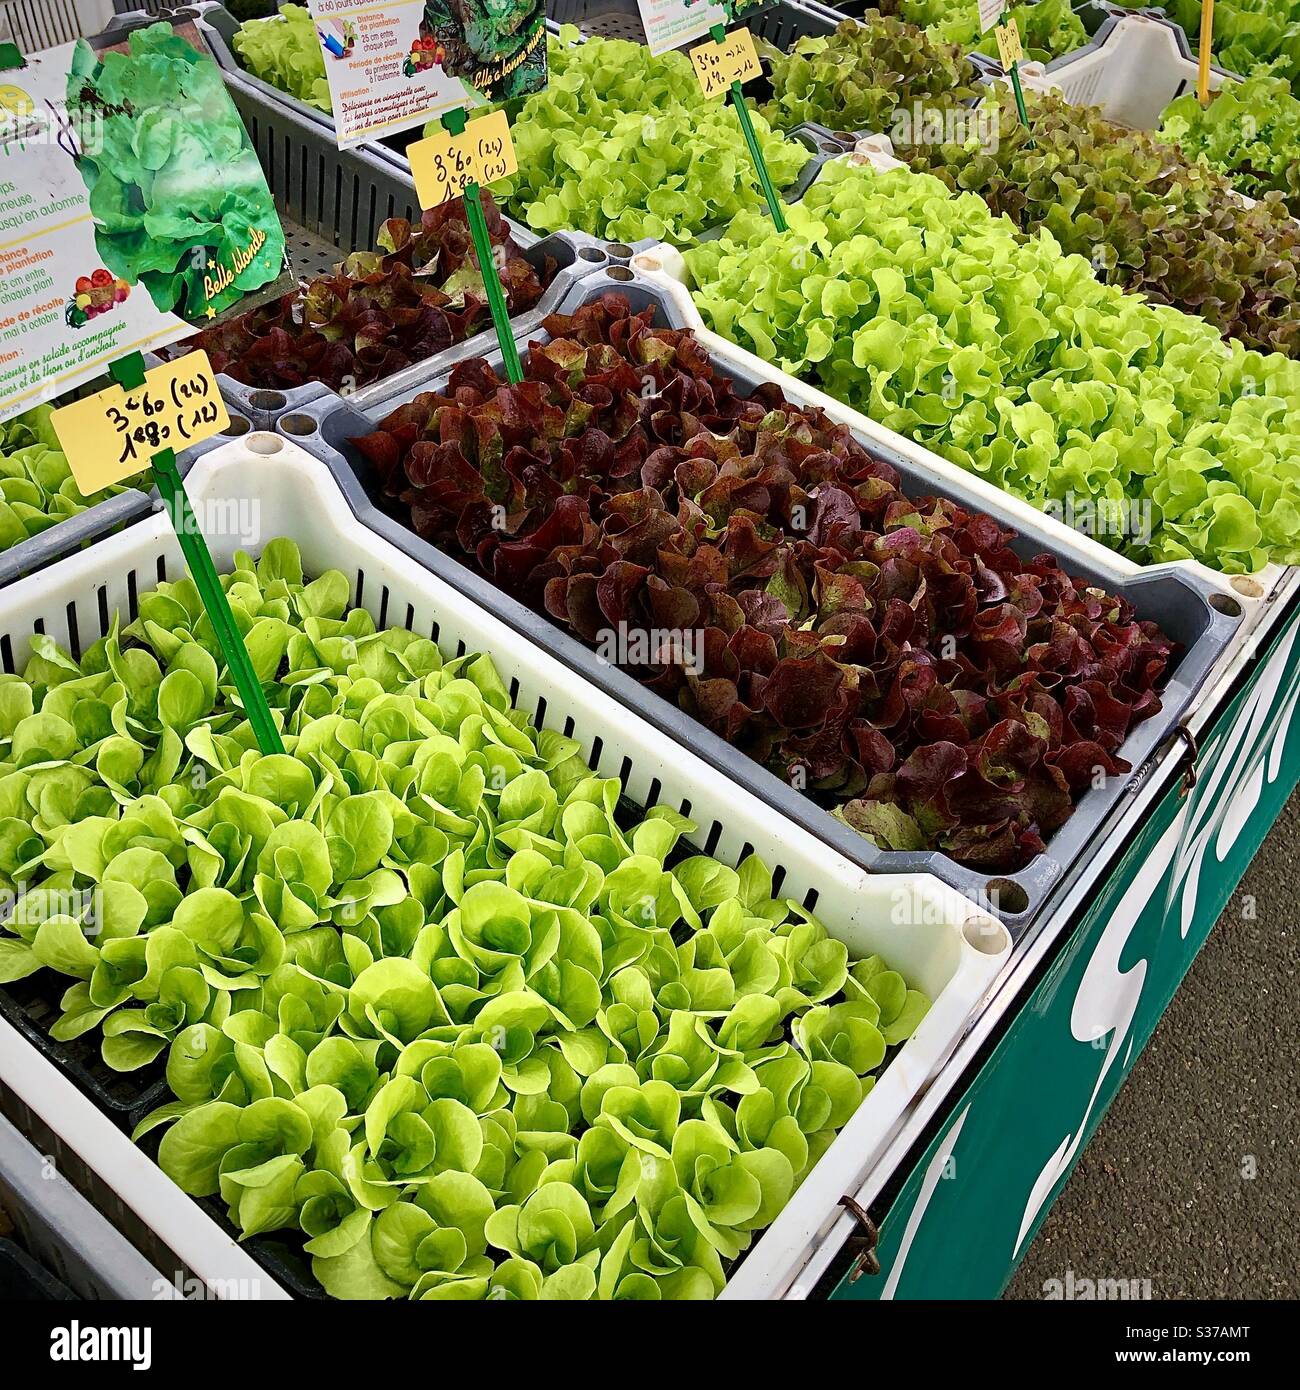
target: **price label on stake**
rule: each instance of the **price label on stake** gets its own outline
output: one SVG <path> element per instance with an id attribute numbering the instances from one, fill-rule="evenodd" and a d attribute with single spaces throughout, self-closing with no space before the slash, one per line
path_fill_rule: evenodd
<path id="1" fill-rule="evenodd" d="M 1009 75 L 1018 115 L 1022 124 L 1028 127 L 1029 121 L 1020 74 L 1020 63 L 1024 56 L 1019 30 L 1010 13 L 1010 0 L 979 0 L 979 13 L 982 32 L 994 28 L 1002 67 Z"/>
<path id="2" fill-rule="evenodd" d="M 750 30 L 742 27 L 729 34 L 720 42 L 708 41 L 693 48 L 688 52 L 703 94 L 709 100 L 726 94 L 734 82 L 744 82 L 761 74 L 761 65 Z"/>
<path id="3" fill-rule="evenodd" d="M 166 448 L 177 452 L 228 429 L 230 420 L 206 352 L 198 350 L 146 372 L 142 386 L 129 390 L 117 385 L 53 411 L 51 421 L 79 490 L 88 495 L 148 469 L 152 457 Z"/>
<path id="4" fill-rule="evenodd" d="M 471 184 L 486 185 L 516 172 L 518 165 L 506 113 L 499 110 L 468 122 L 460 134 L 444 131 L 413 143 L 407 151 L 421 208 L 429 209 L 461 196 Z"/>
<path id="5" fill-rule="evenodd" d="M 996 37 L 1001 62 L 1004 69 L 1010 71 L 1013 65 L 1023 60 L 1023 49 L 1018 27 L 1014 21 L 1009 21 L 996 29 Z"/>

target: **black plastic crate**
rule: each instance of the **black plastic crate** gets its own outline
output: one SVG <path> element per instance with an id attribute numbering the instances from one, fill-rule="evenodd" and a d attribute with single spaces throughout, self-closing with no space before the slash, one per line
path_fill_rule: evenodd
<path id="1" fill-rule="evenodd" d="M 546 8 L 547 18 L 554 24 L 573 24 L 587 34 L 641 41 L 646 37 L 637 0 L 547 0 Z M 764 39 L 785 50 L 798 39 L 808 35 L 817 36 L 831 31 L 842 16 L 831 20 L 826 13 L 792 0 L 778 0 L 761 10 L 747 12 L 730 27 L 747 27 L 755 37 Z"/>
<path id="2" fill-rule="evenodd" d="M 60 999 L 73 981 L 46 968 L 0 989 L 0 1015 L 30 1042 L 120 1127 L 128 1130 L 145 1113 L 171 1098 L 165 1079 L 165 1052 L 151 1065 L 129 1073 L 114 1071 L 101 1058 L 99 1029 L 92 1029 L 78 1038 L 64 1042 L 54 1040 L 48 1032 L 61 1014 Z"/>
<path id="3" fill-rule="evenodd" d="M 53 1275 L 11 1240 L 0 1238 L 0 1301 L 8 1302 L 31 1301 L 71 1301 L 76 1296 Z"/>

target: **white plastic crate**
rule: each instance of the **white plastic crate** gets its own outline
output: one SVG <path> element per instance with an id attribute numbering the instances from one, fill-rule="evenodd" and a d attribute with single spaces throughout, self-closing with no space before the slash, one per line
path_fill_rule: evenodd
<path id="1" fill-rule="evenodd" d="M 844 423 L 881 446 L 894 451 L 931 473 L 938 482 L 959 480 L 995 508 L 1023 519 L 1022 524 L 1060 536 L 1092 553 L 1094 562 L 1121 575 L 1149 573 L 1158 567 L 1141 565 L 970 471 L 947 460 L 925 446 L 878 423 L 817 388 L 788 375 L 707 327 L 686 283 L 688 277 L 682 252 L 664 243 L 632 257 L 633 269 L 667 291 L 685 323 L 709 350 L 719 352 L 749 369 L 761 369 L 792 401 L 821 408 L 833 420 Z M 1288 570 L 1273 563 L 1250 575 L 1227 576 L 1196 560 L 1180 560 L 1158 568 L 1178 568 L 1196 576 L 1238 601 L 1246 614 L 1237 640 L 1244 640 Z M 856 153 L 840 157 L 882 168 L 901 167 L 886 136 L 875 136 L 861 142 Z"/>
<path id="2" fill-rule="evenodd" d="M 1041 91 L 1056 90 L 1072 104 L 1098 106 L 1109 120 L 1135 129 L 1152 130 L 1159 126 L 1164 109 L 1175 99 L 1198 86 L 1198 63 L 1192 56 L 1182 29 L 1168 20 L 1142 14 L 1131 14 L 1105 23 L 1090 44 L 1049 64 L 1023 63 L 1020 68 L 1023 86 Z M 1215 90 L 1234 78 L 1225 70 L 1211 66 L 1210 89 Z"/>
<path id="3" fill-rule="evenodd" d="M 308 572 L 340 567 L 353 585 L 353 597 L 383 625 L 402 625 L 431 636 L 450 655 L 470 650 L 490 653 L 517 704 L 540 724 L 572 734 L 599 775 L 620 777 L 628 796 L 640 805 L 670 804 L 697 822 L 693 843 L 733 866 L 753 850 L 772 868 L 780 894 L 804 902 L 855 955 L 878 953 L 932 999 L 932 1008 L 785 1209 L 747 1255 L 723 1297 L 777 1298 L 791 1286 L 838 1221 L 838 1197 L 858 1189 L 924 1089 L 953 1052 L 1011 953 L 1004 925 L 929 875 L 867 875 L 695 757 L 359 524 L 325 466 L 280 436 L 252 433 L 197 462 L 186 483 L 200 516 L 216 498 L 255 498 L 261 538 L 288 535 L 299 543 Z M 0 1022 L 0 1091 L 7 1092 L 59 1137 L 67 1163 L 76 1160 L 99 1205 L 136 1224 L 140 1242 L 158 1267 L 253 1296 L 284 1296 L 257 1264 L 37 1052 Z M 0 648 L 10 669 L 21 669 L 37 627 L 75 649 L 96 640 L 117 608 L 129 611 L 135 595 L 182 571 L 179 549 L 165 514 L 158 514 L 0 595 Z M 208 537 L 219 566 L 227 567 L 240 540 L 215 534 Z"/>

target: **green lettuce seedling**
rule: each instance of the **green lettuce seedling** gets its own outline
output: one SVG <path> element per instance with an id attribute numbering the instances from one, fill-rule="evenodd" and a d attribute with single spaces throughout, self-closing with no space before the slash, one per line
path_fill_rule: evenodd
<path id="1" fill-rule="evenodd" d="M 832 162 L 789 217 L 789 232 L 777 235 L 765 219 L 741 213 L 721 239 L 694 246 L 685 256 L 696 302 L 709 326 L 796 376 L 806 377 L 875 419 L 1036 505 L 1066 517 L 1082 505 L 1097 537 L 1143 562 L 1196 558 L 1230 574 L 1300 560 L 1300 362 L 1226 342 L 1203 320 L 1099 282 L 1082 256 L 1066 255 L 1048 231 L 1025 236 L 971 192 L 954 197 L 936 177 Z"/>
<path id="2" fill-rule="evenodd" d="M 379 630 L 335 570 L 307 581 L 295 545 L 278 539 L 256 561 L 240 553 L 223 583 L 284 739 L 285 755 L 261 756 L 191 579 L 162 584 L 78 661 L 39 635 L 23 673 L 0 677 L 0 884 L 17 898 L 0 934 L 0 982 L 51 970 L 68 979 L 56 1040 L 101 1032 L 104 1059 L 125 1072 L 163 1061 L 173 1098 L 139 1123 L 163 1170 L 188 1194 L 219 1199 L 240 1236 L 299 1240 L 322 1287 L 340 1299 L 652 1299 L 710 1297 L 856 1110 L 887 1056 L 921 1021 L 927 1003 L 874 957 L 859 961 L 799 904 L 773 896 L 773 875 L 752 855 L 735 869 L 690 849 L 691 822 L 671 807 L 627 808 L 619 781 L 594 775 L 572 738 L 531 725 L 486 655 L 445 658 L 435 643 L 403 629 Z"/>
<path id="3" fill-rule="evenodd" d="M 540 231 L 578 229 L 600 237 L 628 241 L 649 237 L 684 244 L 743 209 L 766 206 L 733 106 L 704 98 L 688 57 L 674 50 L 654 58 L 643 44 L 595 37 L 579 43 L 577 30 L 569 26 L 548 40 L 549 83 L 513 111 L 512 131 L 519 171 L 492 187 L 513 215 Z M 755 111 L 751 117 L 772 180 L 777 189 L 792 184 L 812 155 L 801 142 L 783 137 Z"/>
<path id="4" fill-rule="evenodd" d="M 138 477 L 105 489 L 87 498 L 75 484 L 65 456 L 50 423 L 51 407 L 45 404 L 0 424 L 0 553 L 66 520 L 81 514 L 94 503 L 116 495 L 141 481 Z"/>

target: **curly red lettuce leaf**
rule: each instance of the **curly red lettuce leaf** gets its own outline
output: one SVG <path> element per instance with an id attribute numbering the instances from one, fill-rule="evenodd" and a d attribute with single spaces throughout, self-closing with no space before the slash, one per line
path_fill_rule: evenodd
<path id="1" fill-rule="evenodd" d="M 336 390 L 358 390 L 460 342 L 491 325 L 486 295 L 474 253 L 462 200 L 425 211 L 419 225 L 393 218 L 382 224 L 374 251 L 353 252 L 330 275 L 320 276 L 283 297 L 208 329 L 182 347 L 206 349 L 214 369 L 244 384 L 263 389 L 286 389 L 317 380 Z M 497 269 L 512 315 L 535 306 L 556 270 L 549 258 L 541 275 L 521 253 L 505 220 L 486 191 L 482 198 L 492 244 L 502 249 Z"/>
<path id="2" fill-rule="evenodd" d="M 624 297 L 610 293 L 567 316 L 552 315 L 544 325 L 551 341 L 531 345 L 524 382 L 511 386 L 479 358 L 459 365 L 441 393 L 422 393 L 353 443 L 374 468 L 381 505 L 434 545 L 465 560 L 506 592 L 567 629 L 885 849 L 934 849 L 990 871 L 1012 871 L 1031 861 L 1092 785 L 1130 769 L 1118 752 L 1136 724 L 1156 713 L 1176 645 L 1125 601 L 1069 576 L 1047 555 L 1024 559 L 1001 523 L 941 498 L 908 496 L 896 471 L 819 410 L 794 407 L 773 384 L 742 397 L 688 331 L 652 327 L 652 311 L 634 315 Z"/>

